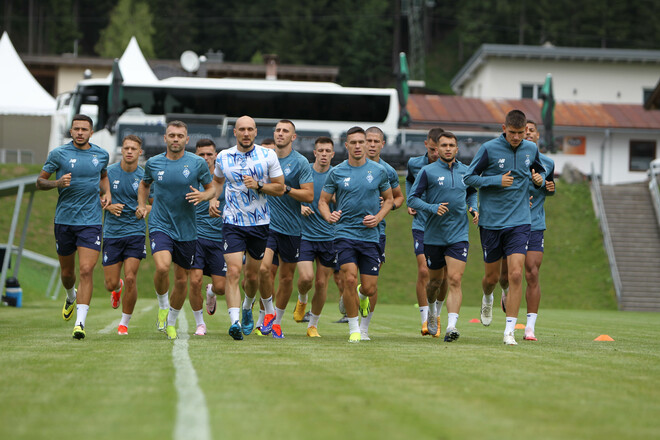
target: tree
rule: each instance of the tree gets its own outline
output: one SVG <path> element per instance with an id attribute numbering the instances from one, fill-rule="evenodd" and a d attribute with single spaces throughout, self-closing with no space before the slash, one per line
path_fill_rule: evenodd
<path id="1" fill-rule="evenodd" d="M 152 16 L 147 3 L 143 1 L 123 0 L 119 0 L 118 4 L 111 12 L 109 25 L 101 32 L 99 41 L 95 47 L 96 52 L 102 57 L 115 58 L 121 56 L 132 36 L 136 37 L 140 45 L 141 50 L 146 58 L 154 58 L 155 56 L 152 39 L 155 31 L 152 21 Z"/>

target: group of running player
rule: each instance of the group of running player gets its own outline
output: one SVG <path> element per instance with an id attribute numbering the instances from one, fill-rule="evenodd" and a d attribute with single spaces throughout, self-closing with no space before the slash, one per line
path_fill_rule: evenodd
<path id="1" fill-rule="evenodd" d="M 58 188 L 59 194 L 55 217 L 55 239 L 66 297 L 61 316 L 68 321 L 77 309 L 73 337 L 82 340 L 93 287 L 92 274 L 100 253 L 113 308 L 123 307 L 117 334 L 126 335 L 137 298 L 136 276 L 141 260 L 146 257 L 146 216 L 149 220 L 149 242 L 155 266 L 154 285 L 158 300 L 157 327 L 171 339 L 177 338 L 176 322 L 190 287 L 189 301 L 196 321 L 195 336 L 207 334 L 203 313 L 203 275 L 212 277 L 206 288 L 206 310 L 209 315 L 216 313 L 217 295 L 224 295 L 229 316 L 229 335 L 237 341 L 252 333 L 283 339 L 282 320 L 293 290 L 294 272 L 298 268 L 298 296 L 292 318 L 299 322 L 308 321 L 307 337 L 319 337 L 318 325 L 332 274 L 341 294 L 340 307 L 349 328 L 349 343 L 369 339 L 369 326 L 376 305 L 378 275 L 385 258 L 385 216 L 405 203 L 396 171 L 379 157 L 386 139 L 379 127 L 348 129 L 346 139 L 347 159 L 333 168 L 334 142 L 326 136 L 315 139 L 313 164 L 292 148 L 296 125 L 287 119 L 276 123 L 273 139 L 256 146 L 257 127 L 254 120 L 246 115 L 235 122 L 236 146 L 217 152 L 212 139 L 198 140 L 194 154 L 185 150 L 189 139 L 185 122 L 169 121 L 165 134 L 166 151 L 149 159 L 143 169 L 138 164 L 142 141 L 132 134 L 123 139 L 120 162 L 108 166 L 108 153 L 89 142 L 93 121 L 83 114 L 74 116 L 71 129 L 72 142 L 51 151 L 36 184 L 40 189 Z M 534 327 L 539 301 L 538 270 L 543 259 L 544 196 L 554 194 L 553 161 L 538 152 L 536 125 L 515 109 L 507 115 L 501 136 L 482 145 L 469 167 L 456 160 L 458 145 L 456 135 L 436 127 L 428 132 L 425 155 L 409 158 L 406 185 L 408 211 L 413 217 L 413 238 L 418 270 L 416 289 L 422 324 L 421 334 L 440 338 L 440 313 L 446 298 L 448 319 L 444 340 L 450 342 L 459 338 L 457 324 L 462 298 L 461 283 L 468 253 L 468 212 L 480 229 L 485 264 L 481 321 L 486 326 L 492 322 L 493 291 L 498 280 L 502 286 L 502 307 L 507 313 L 504 344 L 515 345 L 514 331 L 522 294 L 523 267 L 527 280 L 527 323 L 524 339 L 535 340 Z M 80 283 L 75 289 L 75 251 L 79 258 Z M 258 291 L 260 313 L 255 323 L 252 312 Z M 315 287 L 310 312 L 305 314 L 311 287 Z M 169 272 L 174 265 L 174 282 L 170 292 Z"/>

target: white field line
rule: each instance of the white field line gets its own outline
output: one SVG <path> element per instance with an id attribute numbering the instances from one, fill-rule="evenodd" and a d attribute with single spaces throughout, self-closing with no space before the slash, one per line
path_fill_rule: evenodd
<path id="1" fill-rule="evenodd" d="M 199 385 L 199 381 L 188 352 L 188 341 L 190 337 L 188 330 L 188 323 L 184 313 L 179 314 L 178 337 L 174 342 L 172 354 L 175 371 L 175 388 L 178 396 L 175 428 L 173 436 L 174 440 L 211 440 L 208 408 L 206 404 L 205 397 Z"/>
<path id="2" fill-rule="evenodd" d="M 117 329 L 118 325 L 119 325 L 120 319 L 116 319 L 102 329 L 97 332 L 100 334 L 108 334 L 112 331 Z M 145 313 L 153 309 L 156 306 L 153 304 L 151 305 L 146 307 L 140 310 L 138 313 Z M 135 312 L 132 314 L 135 315 Z"/>

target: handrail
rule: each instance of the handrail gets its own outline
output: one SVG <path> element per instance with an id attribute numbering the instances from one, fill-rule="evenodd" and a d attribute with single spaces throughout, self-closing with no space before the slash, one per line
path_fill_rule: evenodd
<path id="1" fill-rule="evenodd" d="M 614 249 L 605 211 L 602 196 L 599 179 L 601 178 L 596 174 L 593 162 L 591 165 L 591 186 L 595 212 L 600 224 L 603 237 L 604 246 L 607 254 L 618 303 L 620 304 L 622 289 L 622 285 L 614 253 Z"/>
<path id="2" fill-rule="evenodd" d="M 660 176 L 660 160 L 656 159 L 650 163 L 649 170 L 649 190 L 651 194 L 652 201 L 654 208 L 659 228 L 660 226 L 660 196 L 659 181 L 658 176 Z"/>

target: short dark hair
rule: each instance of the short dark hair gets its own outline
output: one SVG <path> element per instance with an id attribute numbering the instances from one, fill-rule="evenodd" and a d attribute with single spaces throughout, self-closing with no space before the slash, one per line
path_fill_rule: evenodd
<path id="1" fill-rule="evenodd" d="M 537 123 L 535 121 L 528 119 L 527 120 L 526 124 L 532 124 L 537 128 L 538 128 Z"/>
<path id="2" fill-rule="evenodd" d="M 458 144 L 458 141 L 456 136 L 454 133 L 447 131 L 445 131 L 439 135 L 438 140 L 442 137 L 450 138 L 455 140 Z"/>
<path id="3" fill-rule="evenodd" d="M 295 124 L 291 121 L 286 119 L 281 119 L 283 120 L 278 121 L 278 125 L 279 123 L 283 123 L 290 124 L 293 128 L 295 133 L 296 126 L 295 128 Z"/>
<path id="4" fill-rule="evenodd" d="M 432 142 L 437 142 L 439 138 L 439 137 L 444 131 L 445 130 L 439 127 L 435 127 L 430 130 L 429 131 L 427 135 L 427 140 L 434 141 Z"/>
<path id="5" fill-rule="evenodd" d="M 314 147 L 315 149 L 318 144 L 331 144 L 334 150 L 334 143 L 333 141 L 330 137 L 322 136 L 316 139 L 314 143 Z"/>
<path id="6" fill-rule="evenodd" d="M 365 130 L 366 135 L 367 134 L 371 133 L 375 133 L 379 135 L 383 140 L 385 140 L 385 136 L 383 131 L 378 127 L 374 126 L 372 126 Z"/>
<path id="7" fill-rule="evenodd" d="M 266 144 L 271 145 L 275 144 L 275 142 L 273 138 L 265 138 L 261 143 L 261 145 Z"/>
<path id="8" fill-rule="evenodd" d="M 347 137 L 353 134 L 360 133 L 366 136 L 365 130 L 358 126 L 354 126 L 348 130 L 346 135 Z"/>
<path id="9" fill-rule="evenodd" d="M 206 138 L 201 138 L 203 139 L 199 139 L 196 143 L 196 150 L 200 148 L 211 146 L 212 146 L 215 150 L 216 146 L 212 139 Z"/>
<path id="10" fill-rule="evenodd" d="M 172 126 L 186 129 L 186 133 L 188 129 L 187 124 L 182 121 L 178 120 L 173 120 L 169 122 L 168 123 L 166 128 Z"/>
<path id="11" fill-rule="evenodd" d="M 78 121 L 85 121 L 89 123 L 91 128 L 92 126 L 93 128 L 93 123 L 92 119 L 88 116 L 84 114 L 77 114 L 73 116 L 72 121 L 72 125 L 73 127 L 73 122 Z"/>
<path id="12" fill-rule="evenodd" d="M 527 120 L 525 115 L 521 110 L 513 109 L 506 115 L 505 124 L 507 126 L 515 128 L 525 128 Z"/>
<path id="13" fill-rule="evenodd" d="M 129 140 L 137 143 L 140 147 L 141 149 L 143 143 L 140 137 L 136 136 L 138 135 L 129 134 L 122 139 L 122 145 L 123 145 L 125 141 Z"/>

